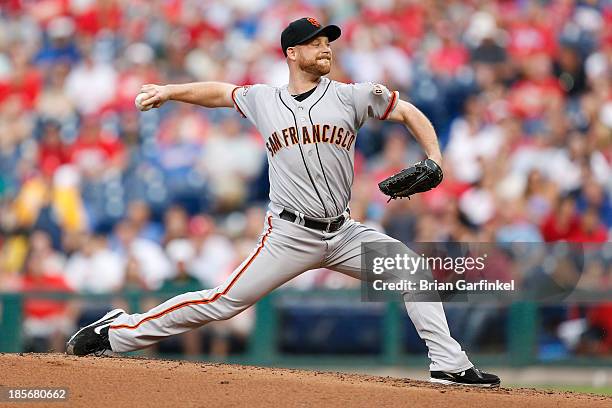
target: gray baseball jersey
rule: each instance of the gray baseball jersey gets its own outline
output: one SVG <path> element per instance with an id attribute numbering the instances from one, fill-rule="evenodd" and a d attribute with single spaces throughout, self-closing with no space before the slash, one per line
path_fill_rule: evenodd
<path id="1" fill-rule="evenodd" d="M 398 100 L 398 93 L 390 91 L 381 85 L 371 83 L 345 84 L 322 77 L 313 94 L 301 102 L 296 101 L 288 91 L 287 86 L 275 87 L 261 84 L 236 88 L 232 94 L 236 109 L 256 127 L 264 139 L 269 162 L 270 200 L 272 204 L 295 210 L 312 217 L 325 218 L 338 216 L 345 211 L 349 203 L 354 174 L 354 155 L 356 136 L 359 129 L 369 117 L 385 119 L 393 109 Z"/>

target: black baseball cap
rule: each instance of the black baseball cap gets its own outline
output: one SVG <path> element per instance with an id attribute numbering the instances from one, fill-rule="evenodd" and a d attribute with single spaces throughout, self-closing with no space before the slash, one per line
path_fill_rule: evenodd
<path id="1" fill-rule="evenodd" d="M 322 26 L 317 20 L 311 17 L 305 17 L 291 22 L 283 31 L 281 35 L 281 45 L 284 55 L 287 56 L 286 49 L 301 44 L 317 36 L 322 35 L 328 36 L 330 43 L 340 37 L 341 33 L 341 29 L 335 25 Z"/>

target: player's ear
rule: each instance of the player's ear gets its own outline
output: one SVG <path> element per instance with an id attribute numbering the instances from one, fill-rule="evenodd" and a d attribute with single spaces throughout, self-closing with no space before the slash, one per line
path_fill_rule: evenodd
<path id="1" fill-rule="evenodd" d="M 287 58 L 292 61 L 295 61 L 297 58 L 297 49 L 294 47 L 288 47 L 286 51 L 287 53 Z"/>

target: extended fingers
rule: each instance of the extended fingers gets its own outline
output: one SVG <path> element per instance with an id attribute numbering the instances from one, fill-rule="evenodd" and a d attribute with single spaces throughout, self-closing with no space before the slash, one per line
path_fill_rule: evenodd
<path id="1" fill-rule="evenodd" d="M 146 95 L 140 102 L 143 106 L 153 105 L 162 101 L 159 95 L 159 91 L 157 85 L 147 84 L 141 87 L 140 92 Z"/>
<path id="2" fill-rule="evenodd" d="M 141 87 L 140 92 L 143 96 L 141 98 L 139 102 L 141 106 L 149 108 L 158 108 L 168 99 L 164 91 L 164 87 L 159 85 L 151 84 L 146 84 Z"/>
<path id="3" fill-rule="evenodd" d="M 155 94 L 151 94 L 147 93 L 145 98 L 142 99 L 141 104 L 144 106 L 153 105 L 161 103 L 161 99 L 159 95 Z"/>
<path id="4" fill-rule="evenodd" d="M 157 91 L 158 86 L 154 84 L 146 84 L 142 86 L 140 90 L 141 93 L 152 93 L 156 91 Z"/>

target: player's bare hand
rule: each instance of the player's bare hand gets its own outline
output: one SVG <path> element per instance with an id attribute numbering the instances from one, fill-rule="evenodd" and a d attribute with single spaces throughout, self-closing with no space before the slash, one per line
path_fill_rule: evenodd
<path id="1" fill-rule="evenodd" d="M 145 84 L 140 88 L 140 94 L 146 94 L 139 102 L 141 106 L 148 109 L 153 108 L 158 108 L 164 103 L 170 99 L 170 93 L 168 87 L 163 85 Z"/>

